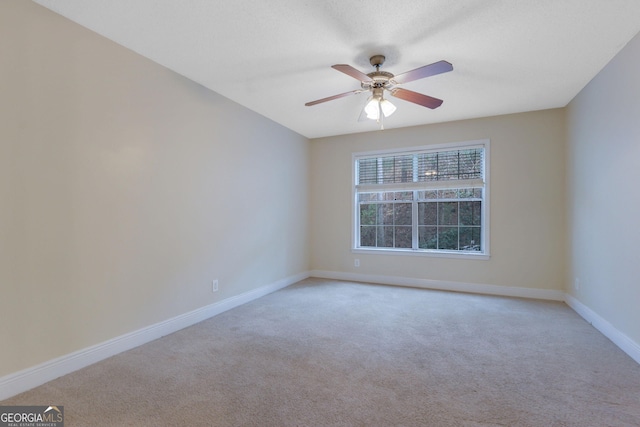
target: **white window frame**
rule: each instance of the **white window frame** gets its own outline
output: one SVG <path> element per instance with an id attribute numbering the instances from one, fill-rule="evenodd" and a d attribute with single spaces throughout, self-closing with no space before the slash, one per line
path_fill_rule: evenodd
<path id="1" fill-rule="evenodd" d="M 490 139 L 447 143 L 405 148 L 359 152 L 352 154 L 352 253 L 415 256 L 439 257 L 463 259 L 488 260 L 490 256 Z M 481 251 L 467 251 L 432 249 L 390 248 L 368 247 L 360 247 L 360 217 L 357 186 L 357 160 L 378 156 L 382 157 L 394 155 L 400 155 L 421 152 L 464 150 L 464 149 L 483 147 L 484 151 L 484 187 L 481 218 Z M 449 185 L 438 182 L 434 185 L 424 184 L 431 189 L 435 187 L 446 188 L 460 188 L 455 185 L 455 180 Z M 413 234 L 417 233 L 417 219 L 414 213 L 413 224 Z M 415 188 L 415 183 L 409 183 L 410 187 Z"/>

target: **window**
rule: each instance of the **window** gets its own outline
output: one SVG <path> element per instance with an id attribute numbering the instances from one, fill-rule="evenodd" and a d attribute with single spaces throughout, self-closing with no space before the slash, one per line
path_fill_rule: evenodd
<path id="1" fill-rule="evenodd" d="M 355 198 L 354 233 L 354 246 L 355 250 L 407 252 L 424 254 L 488 256 L 488 197 L 487 170 L 489 141 L 470 142 L 417 148 L 398 152 L 381 152 L 359 153 L 354 155 Z"/>

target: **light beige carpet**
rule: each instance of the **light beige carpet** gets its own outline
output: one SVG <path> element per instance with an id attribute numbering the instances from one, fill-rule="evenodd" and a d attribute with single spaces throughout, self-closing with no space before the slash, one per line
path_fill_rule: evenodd
<path id="1" fill-rule="evenodd" d="M 66 376 L 0 403 L 27 405 L 64 404 L 66 426 L 640 426 L 640 366 L 562 303 L 309 279 L 171 335 Z"/>

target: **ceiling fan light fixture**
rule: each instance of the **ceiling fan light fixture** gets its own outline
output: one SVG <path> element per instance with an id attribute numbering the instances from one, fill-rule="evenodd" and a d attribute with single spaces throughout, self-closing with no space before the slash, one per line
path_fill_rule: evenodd
<path id="1" fill-rule="evenodd" d="M 388 100 L 384 99 L 381 94 L 376 93 L 369 98 L 364 108 L 366 114 L 368 119 L 375 120 L 379 120 L 381 115 L 384 115 L 384 117 L 388 117 L 396 111 L 396 106 Z"/>
<path id="2" fill-rule="evenodd" d="M 364 109 L 368 119 L 375 120 L 379 120 L 380 116 L 380 103 L 378 99 L 373 97 L 370 97 L 365 106 Z"/>
<path id="3" fill-rule="evenodd" d="M 396 110 L 396 106 L 388 100 L 384 99 L 380 99 L 380 108 L 385 117 L 388 117 L 393 114 Z"/>

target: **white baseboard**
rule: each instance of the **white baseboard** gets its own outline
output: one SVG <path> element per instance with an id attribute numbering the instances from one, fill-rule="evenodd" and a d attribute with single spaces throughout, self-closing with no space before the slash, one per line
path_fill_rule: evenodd
<path id="1" fill-rule="evenodd" d="M 564 293 L 556 290 L 551 290 L 490 285 L 486 284 L 468 283 L 412 278 L 396 276 L 386 276 L 316 270 L 310 271 L 310 276 L 329 279 L 372 283 L 413 287 L 438 290 L 505 296 L 560 301 L 564 301 Z"/>
<path id="2" fill-rule="evenodd" d="M 86 348 L 0 378 L 0 400 L 6 399 L 60 377 L 120 353 L 134 348 L 202 321 L 283 288 L 309 277 L 309 273 L 305 272 L 297 275 L 291 276 L 273 283 L 192 311 L 112 339 L 102 343 Z"/>
<path id="3" fill-rule="evenodd" d="M 599 331 L 639 364 L 640 364 L 640 345 L 621 332 L 599 315 L 571 295 L 565 294 L 565 302 L 576 312 Z"/>

